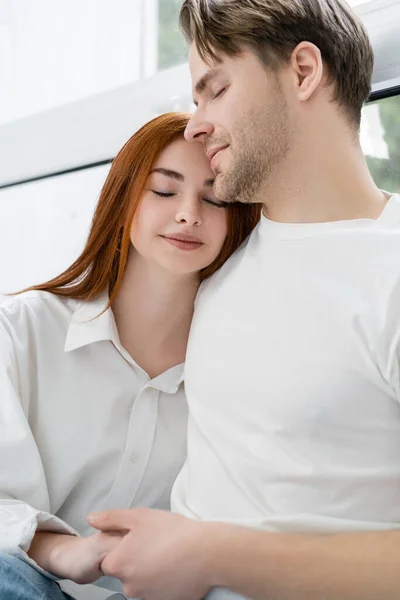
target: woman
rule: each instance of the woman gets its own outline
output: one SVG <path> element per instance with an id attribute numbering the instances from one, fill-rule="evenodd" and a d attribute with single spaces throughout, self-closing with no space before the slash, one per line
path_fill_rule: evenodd
<path id="1" fill-rule="evenodd" d="M 99 198 L 86 246 L 76 262 L 59 276 L 5 301 L 0 308 L 0 546 L 0 598 L 65 598 L 56 583 L 43 575 L 47 572 L 82 584 L 101 574 L 99 565 L 104 554 L 117 543 L 119 538 L 102 534 L 79 539 L 75 533 L 85 536 L 92 532 L 85 521 L 87 513 L 93 510 L 140 506 L 168 509 L 171 486 L 185 459 L 187 412 L 183 386 L 183 364 L 196 293 L 200 282 L 216 271 L 248 235 L 259 220 L 259 207 L 222 203 L 213 195 L 213 174 L 200 144 L 190 144 L 182 137 L 190 115 L 169 113 L 152 120 L 134 135 L 115 158 Z M 102 580 L 101 584 L 111 589 L 116 582 Z"/>

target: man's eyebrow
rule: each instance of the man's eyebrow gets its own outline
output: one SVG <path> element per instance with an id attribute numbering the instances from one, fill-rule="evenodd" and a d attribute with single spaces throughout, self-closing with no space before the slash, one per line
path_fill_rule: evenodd
<path id="1" fill-rule="evenodd" d="M 182 182 L 185 180 L 184 175 L 176 171 L 159 167 L 160 168 L 156 168 L 152 169 L 151 173 L 156 173 L 154 172 L 160 173 L 166 176 Z"/>
<path id="2" fill-rule="evenodd" d="M 195 86 L 194 90 L 196 95 L 201 95 L 212 80 L 223 73 L 223 70 L 220 68 L 214 68 L 207 71 L 198 81 Z M 195 100 L 194 103 L 197 107 L 197 103 Z"/>

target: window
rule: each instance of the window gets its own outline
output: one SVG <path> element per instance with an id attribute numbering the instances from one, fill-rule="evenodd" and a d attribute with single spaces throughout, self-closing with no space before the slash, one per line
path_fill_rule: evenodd
<path id="1" fill-rule="evenodd" d="M 53 0 L 0 0 L 0 185 L 6 185 L 81 166 L 99 163 L 115 155 L 122 145 L 139 127 L 158 114 L 172 110 L 186 110 L 192 108 L 190 78 L 186 60 L 187 50 L 185 42 L 178 29 L 179 0 L 70 0 L 58 3 Z"/>
<path id="2" fill-rule="evenodd" d="M 361 131 L 361 141 L 364 153 L 373 178 L 380 188 L 392 192 L 400 192 L 400 96 L 394 96 L 368 104 L 364 107 Z"/>
<path id="3" fill-rule="evenodd" d="M 102 93 L 139 80 L 156 72 L 157 25 L 156 20 L 156 0 L 69 0 L 65 2 L 56 2 L 52 0 L 0 0 L 0 125 Z"/>
<path id="4" fill-rule="evenodd" d="M 170 110 L 190 110 L 192 106 L 190 78 L 187 63 L 187 46 L 177 24 L 182 0 L 76 0 L 61 3 L 53 0 L 0 0 L 0 185 L 24 181 L 52 173 L 99 163 L 113 157 L 134 131 L 154 116 Z M 85 241 L 98 195 L 109 169 L 109 165 L 93 168 L 0 190 L 0 294 L 10 292 L 44 281 L 61 272 L 77 257 Z M 368 104 L 364 109 L 361 132 L 362 146 L 374 180 L 383 189 L 400 192 L 400 95 Z M 394 0 L 350 0 L 370 30 L 376 55 L 373 89 L 378 92 L 400 84 L 400 72 L 398 32 L 400 4 Z"/>
<path id="5" fill-rule="evenodd" d="M 159 0 L 158 7 L 159 12 L 158 23 L 158 65 L 159 69 L 174 66 L 182 63 L 187 60 L 187 47 L 183 35 L 180 33 L 178 24 L 179 10 L 183 0 Z"/>

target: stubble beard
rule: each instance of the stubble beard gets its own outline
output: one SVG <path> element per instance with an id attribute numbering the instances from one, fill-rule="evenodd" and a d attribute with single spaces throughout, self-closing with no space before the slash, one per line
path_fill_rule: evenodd
<path id="1" fill-rule="evenodd" d="M 254 112 L 250 112 L 242 118 L 233 131 L 230 149 L 232 155 L 231 164 L 227 170 L 223 171 L 217 168 L 215 174 L 214 192 L 221 201 L 230 202 L 252 203 L 259 202 L 266 204 L 268 200 L 268 189 L 279 166 L 289 153 L 288 109 L 284 98 L 280 97 L 278 103 L 274 102 L 272 110 L 264 111 L 261 115 Z"/>

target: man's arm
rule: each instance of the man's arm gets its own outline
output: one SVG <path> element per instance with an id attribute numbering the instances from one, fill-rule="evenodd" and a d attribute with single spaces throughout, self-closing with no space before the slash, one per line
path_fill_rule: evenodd
<path id="1" fill-rule="evenodd" d="M 230 588 L 245 595 L 262 600 L 378 600 L 398 600 L 400 596 L 400 531 L 318 535 L 279 534 L 211 523 L 214 528 L 215 547 L 209 562 L 212 584 Z"/>
<path id="2" fill-rule="evenodd" d="M 400 600 L 400 531 L 322 535 L 282 534 L 255 530 L 226 524 L 193 521 L 175 514 L 147 509 L 138 509 L 129 511 L 111 511 L 90 516 L 89 522 L 103 531 L 120 529 L 128 532 L 121 544 L 106 557 L 102 564 L 102 571 L 120 578 L 128 595 L 143 596 L 148 600 L 200 600 L 210 588 L 216 586 L 227 587 L 248 597 L 262 600 Z"/>

